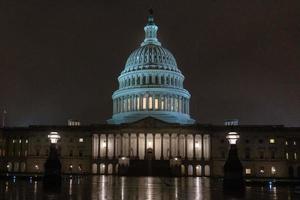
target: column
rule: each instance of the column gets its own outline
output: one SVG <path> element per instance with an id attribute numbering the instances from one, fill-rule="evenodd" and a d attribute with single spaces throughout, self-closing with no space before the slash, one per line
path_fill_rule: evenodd
<path id="1" fill-rule="evenodd" d="M 137 157 L 139 160 L 139 133 L 137 133 Z"/>
<path id="2" fill-rule="evenodd" d="M 144 149 L 145 153 L 144 154 L 145 159 L 146 159 L 147 151 L 147 133 L 145 133 L 145 140 L 144 144 L 145 142 L 144 147 L 145 145 Z"/>
<path id="3" fill-rule="evenodd" d="M 184 135 L 185 143 L 185 158 L 187 161 L 187 134 Z"/>
<path id="4" fill-rule="evenodd" d="M 100 158 L 101 142 L 100 144 L 100 142 L 101 134 L 98 134 L 98 158 Z"/>
<path id="5" fill-rule="evenodd" d="M 131 150 L 131 133 L 128 133 L 128 138 L 129 136 L 128 142 L 129 140 L 128 144 L 129 142 L 128 146 L 129 150 L 129 157 L 131 158 L 132 157 L 131 153 L 133 153 Z"/>
<path id="6" fill-rule="evenodd" d="M 172 143 L 171 138 L 171 134 L 169 134 L 169 159 L 173 158 L 172 157 L 172 153 L 171 148 L 172 146 L 171 141 Z"/>
<path id="7" fill-rule="evenodd" d="M 115 155 L 116 150 L 115 152 L 116 148 L 116 136 L 117 135 L 113 134 L 113 158 L 116 159 L 116 153 Z"/>
<path id="8" fill-rule="evenodd" d="M 121 140 L 121 154 L 123 157 L 123 133 L 120 134 Z"/>
<path id="9" fill-rule="evenodd" d="M 153 145 L 153 152 L 154 158 L 156 161 L 155 154 L 155 134 L 153 133 L 152 135 L 153 139 L 152 137 L 153 141 L 152 143 Z"/>
<path id="10" fill-rule="evenodd" d="M 161 132 L 160 136 L 161 134 L 161 160 L 163 160 L 163 134 Z"/>
<path id="11" fill-rule="evenodd" d="M 196 158 L 195 151 L 195 135 L 193 132 L 193 160 L 197 159 Z"/>
<path id="12" fill-rule="evenodd" d="M 107 160 L 108 157 L 108 134 L 106 134 L 106 155 L 105 156 Z M 106 166 L 106 168 L 107 168 L 107 167 Z"/>

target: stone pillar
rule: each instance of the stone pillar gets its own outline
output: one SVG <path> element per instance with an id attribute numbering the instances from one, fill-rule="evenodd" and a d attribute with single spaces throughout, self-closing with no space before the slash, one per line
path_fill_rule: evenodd
<path id="1" fill-rule="evenodd" d="M 117 135 L 113 134 L 113 158 L 116 159 L 116 136 Z"/>
<path id="2" fill-rule="evenodd" d="M 185 143 L 185 158 L 187 161 L 187 134 L 184 135 Z"/>
<path id="3" fill-rule="evenodd" d="M 155 134 L 153 132 L 152 137 L 153 137 L 153 141 L 152 145 L 153 143 L 153 147 L 152 150 L 153 148 L 154 161 L 156 159 L 155 156 Z"/>
<path id="4" fill-rule="evenodd" d="M 172 151 L 171 146 L 172 148 L 172 143 L 171 136 L 173 135 L 169 134 L 169 159 L 173 158 L 172 157 Z"/>
<path id="5" fill-rule="evenodd" d="M 137 133 L 137 157 L 139 160 L 139 133 Z"/>
<path id="6" fill-rule="evenodd" d="M 193 160 L 197 159 L 196 158 L 195 151 L 195 134 L 193 134 Z"/>
<path id="7" fill-rule="evenodd" d="M 105 156 L 107 160 L 108 157 L 108 134 L 106 134 L 106 155 Z"/>
<path id="8" fill-rule="evenodd" d="M 145 144 L 144 145 L 145 147 L 144 152 L 145 150 L 144 155 L 144 159 L 146 159 L 147 153 L 147 133 L 145 133 L 145 143 L 144 141 Z"/>
<path id="9" fill-rule="evenodd" d="M 163 134 L 161 132 L 160 136 L 161 134 L 161 158 L 159 159 L 163 160 Z"/>
<path id="10" fill-rule="evenodd" d="M 101 139 L 101 134 L 98 134 L 98 158 L 100 158 L 100 154 L 101 155 L 100 153 L 101 147 L 101 141 L 100 143 Z"/>

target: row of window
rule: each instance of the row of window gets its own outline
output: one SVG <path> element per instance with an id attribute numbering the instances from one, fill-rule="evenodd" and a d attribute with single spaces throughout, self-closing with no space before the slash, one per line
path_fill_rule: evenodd
<path id="1" fill-rule="evenodd" d="M 22 140 L 20 139 L 14 139 L 12 140 L 13 144 L 18 144 L 16 143 L 22 144 Z M 82 138 L 78 138 L 78 142 L 80 143 L 84 142 L 84 139 Z M 76 139 L 74 138 L 70 138 L 69 141 L 71 143 L 73 143 L 77 138 Z M 37 143 L 41 142 L 41 140 L 42 139 L 38 138 L 36 140 Z M 49 142 L 49 138 L 45 138 L 45 142 Z M 27 138 L 25 141 L 26 145 L 29 141 Z M 60 141 L 62 140 L 61 138 Z"/>
<path id="2" fill-rule="evenodd" d="M 277 171 L 275 167 L 276 166 L 271 166 L 270 169 L 271 174 L 270 172 L 271 175 L 276 175 Z M 252 175 L 252 169 L 250 168 L 245 168 L 245 174 L 248 175 Z M 265 173 L 265 167 L 261 166 L 263 167 L 260 167 L 259 172 L 260 175 L 264 175 Z"/>
<path id="3" fill-rule="evenodd" d="M 295 146 L 296 146 L 297 142 L 296 144 L 296 141 L 293 141 L 289 143 L 288 141 L 285 141 L 285 145 L 287 145 L 291 144 Z M 275 144 L 276 142 L 277 141 L 273 138 L 270 138 L 269 140 L 269 144 Z M 261 145 L 262 144 L 265 142 L 263 139 L 259 139 L 258 141 Z M 249 144 L 250 142 L 249 138 L 248 140 L 247 138 L 245 141 L 246 144 Z M 226 141 L 223 139 L 221 139 L 220 142 L 223 143 Z"/>
<path id="4" fill-rule="evenodd" d="M 143 96 L 131 96 L 121 97 L 113 100 L 114 113 L 127 112 L 133 111 L 148 110 L 159 110 L 166 111 L 179 112 L 188 114 L 189 112 L 189 100 L 186 98 L 181 97 L 177 96 L 175 97 L 171 96 L 167 96 L 159 97 L 154 95 L 154 96 L 145 95 Z"/>
<path id="5" fill-rule="evenodd" d="M 146 85 L 166 85 L 176 87 L 183 87 L 183 81 L 180 79 L 175 77 L 165 76 L 160 76 L 156 75 L 150 76 L 151 75 L 147 76 L 141 75 L 143 76 L 132 77 L 125 79 L 120 80 L 119 85 L 120 83 L 120 88 L 135 86 Z"/>
<path id="6" fill-rule="evenodd" d="M 83 157 L 83 150 L 78 150 L 78 154 L 75 155 L 73 150 L 71 150 L 73 149 L 69 150 L 69 152 L 68 156 L 71 157 L 76 156 Z M 35 155 L 37 156 L 41 156 L 40 152 L 42 151 L 40 149 L 36 149 L 35 151 Z M 60 157 L 61 153 L 62 150 L 60 146 L 58 149 L 58 154 Z M 45 151 L 45 156 L 48 156 L 49 155 L 49 151 L 47 148 Z"/>

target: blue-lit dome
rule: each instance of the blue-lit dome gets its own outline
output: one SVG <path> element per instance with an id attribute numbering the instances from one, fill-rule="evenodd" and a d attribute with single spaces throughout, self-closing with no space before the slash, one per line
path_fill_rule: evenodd
<path id="1" fill-rule="evenodd" d="M 161 45 L 157 38 L 157 33 L 158 27 L 156 26 L 152 14 L 148 18 L 148 24 L 144 27 L 145 33 L 145 38 L 140 47 L 132 52 L 128 58 L 124 69 L 118 78 L 119 84 L 119 89 L 113 93 L 112 97 L 113 101 L 113 114 L 112 118 L 107 122 L 113 124 L 130 123 L 150 116 L 170 123 L 190 124 L 195 122 L 190 118 L 189 111 L 189 105 L 190 95 L 188 91 L 183 88 L 184 77 L 178 67 L 175 59 L 171 52 L 163 47 Z"/>

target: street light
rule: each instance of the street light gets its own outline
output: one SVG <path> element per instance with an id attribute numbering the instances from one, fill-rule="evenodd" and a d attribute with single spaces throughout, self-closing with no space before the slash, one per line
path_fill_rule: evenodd
<path id="1" fill-rule="evenodd" d="M 59 132 L 50 132 L 50 135 L 49 133 L 48 137 L 50 140 L 51 144 L 56 144 L 59 139 L 61 138 L 59 134 L 57 133 Z"/>
<path id="2" fill-rule="evenodd" d="M 226 139 L 229 141 L 230 147 L 230 148 L 227 159 L 224 165 L 224 171 L 223 188 L 225 193 L 229 193 L 234 194 L 232 193 L 244 195 L 245 185 L 245 184 L 243 176 L 243 167 L 238 157 L 238 152 L 236 143 L 240 136 L 237 132 L 230 132 L 226 135 Z"/>
<path id="3" fill-rule="evenodd" d="M 231 145 L 236 145 L 237 140 L 240 138 L 239 134 L 236 132 L 229 132 L 227 136 L 226 137 L 227 141 L 228 140 Z"/>

